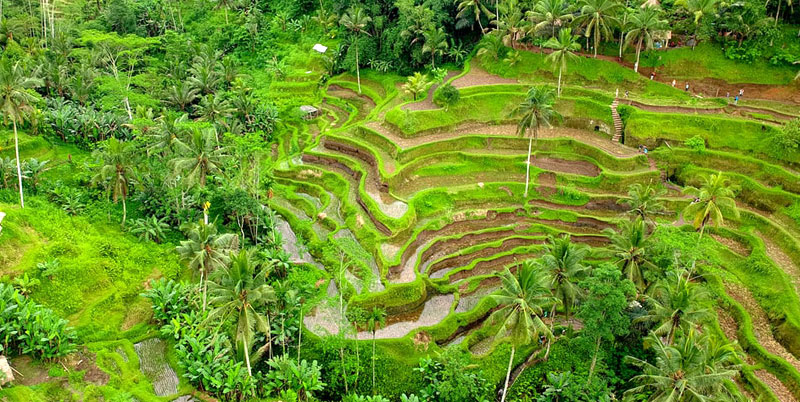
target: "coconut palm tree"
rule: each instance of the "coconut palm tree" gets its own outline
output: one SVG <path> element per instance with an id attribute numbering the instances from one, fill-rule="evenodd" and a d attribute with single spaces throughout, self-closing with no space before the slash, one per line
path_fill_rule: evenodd
<path id="1" fill-rule="evenodd" d="M 611 243 L 608 247 L 609 252 L 620 266 L 625 277 L 635 284 L 640 291 L 644 291 L 648 284 L 644 274 L 645 269 L 655 269 L 656 267 L 653 263 L 648 260 L 648 255 L 649 239 L 647 233 L 647 229 L 643 219 L 637 216 L 634 221 L 625 221 L 620 224 L 618 232 L 610 228 L 605 229 L 604 233 L 609 239 Z"/>
<path id="2" fill-rule="evenodd" d="M 574 16 L 570 5 L 563 0 L 538 0 L 531 11 L 526 12 L 526 16 L 533 24 L 531 28 L 532 34 L 538 32 L 547 27 L 551 27 L 551 38 L 555 37 L 557 27 L 563 26 L 567 23 L 572 20 Z"/>
<path id="3" fill-rule="evenodd" d="M 693 282 L 692 271 L 684 269 L 680 269 L 668 272 L 667 277 L 656 284 L 651 296 L 647 296 L 647 303 L 650 307 L 648 314 L 637 318 L 633 322 L 648 322 L 657 326 L 652 332 L 658 336 L 664 337 L 668 345 L 672 345 L 678 328 L 687 331 L 692 327 L 699 325 L 709 318 L 711 314 L 708 309 L 703 306 L 708 297 L 708 292 L 704 288 Z"/>
<path id="4" fill-rule="evenodd" d="M 218 320 L 223 323 L 233 319 L 237 322 L 234 330 L 237 346 L 244 356 L 249 375 L 252 375 L 250 351 L 255 333 L 259 332 L 267 335 L 267 344 L 259 350 L 253 360 L 257 360 L 271 344 L 270 328 L 268 315 L 262 312 L 268 310 L 267 306 L 276 301 L 274 289 L 266 282 L 267 269 L 258 267 L 252 260 L 252 254 L 246 250 L 242 250 L 237 254 L 230 255 L 230 265 L 224 265 L 217 270 L 209 286 L 211 295 L 209 302 L 213 308 L 209 314 L 208 320 L 214 322 Z"/>
<path id="5" fill-rule="evenodd" d="M 581 6 L 581 14 L 576 18 L 576 22 L 585 29 L 585 35 L 587 39 L 591 36 L 594 36 L 594 57 L 597 58 L 599 43 L 603 37 L 611 37 L 611 26 L 618 23 L 616 15 L 620 7 L 619 3 L 612 0 L 583 0 L 579 3 Z"/>
<path id="6" fill-rule="evenodd" d="M 198 183 L 201 187 L 205 187 L 208 174 L 215 173 L 221 173 L 221 165 L 228 156 L 224 147 L 217 146 L 217 130 L 213 128 L 197 129 L 196 127 L 186 143 L 181 140 L 176 140 L 175 145 L 178 152 L 181 155 L 170 161 L 175 174 L 183 174 L 186 185 L 190 187 Z"/>
<path id="7" fill-rule="evenodd" d="M 208 121 L 214 125 L 219 124 L 224 127 L 228 127 L 226 120 L 233 116 L 233 114 L 236 110 L 229 101 L 220 96 L 209 94 L 202 98 L 199 105 L 196 106 L 196 112 L 199 116 L 198 121 Z"/>
<path id="8" fill-rule="evenodd" d="M 512 113 L 512 117 L 519 117 L 517 132 L 519 136 L 523 136 L 531 131 L 533 136 L 529 136 L 528 158 L 527 159 L 525 188 L 524 197 L 528 196 L 529 178 L 533 140 L 538 140 L 538 132 L 541 126 L 550 127 L 552 120 L 561 118 L 560 114 L 553 109 L 554 98 L 552 89 L 544 87 L 531 87 L 527 93 L 524 100 L 516 107 Z"/>
<path id="9" fill-rule="evenodd" d="M 666 194 L 666 190 L 657 188 L 649 184 L 645 186 L 639 183 L 635 183 L 628 188 L 628 199 L 622 199 L 618 202 L 626 206 L 633 219 L 640 218 L 645 221 L 649 219 L 653 223 L 655 223 L 652 216 L 658 214 L 663 213 L 666 209 L 663 202 L 658 199 Z"/>
<path id="10" fill-rule="evenodd" d="M 589 252 L 589 248 L 582 244 L 572 243 L 569 234 L 558 238 L 551 236 L 545 248 L 545 254 L 538 260 L 543 271 L 549 276 L 550 286 L 559 302 L 564 307 L 566 319 L 570 319 L 570 312 L 576 301 L 582 297 L 583 292 L 576 284 L 589 272 L 589 267 L 582 264 Z M 551 311 L 551 317 L 554 317 L 555 310 Z"/>
<path id="11" fill-rule="evenodd" d="M 179 110 L 184 111 L 197 99 L 199 90 L 187 81 L 181 81 L 178 85 L 174 85 L 169 89 L 167 91 L 165 95 L 165 102 L 178 108 Z"/>
<path id="12" fill-rule="evenodd" d="M 688 216 L 692 217 L 694 227 L 700 230 L 700 236 L 702 237 L 706 225 L 710 220 L 714 226 L 718 226 L 724 224 L 723 212 L 731 213 L 738 218 L 739 212 L 734 201 L 735 195 L 736 187 L 730 184 L 728 179 L 724 178 L 721 171 L 720 173 L 704 177 L 700 188 L 690 187 L 685 188 L 684 192 L 695 197 L 695 201 L 686 207 L 683 212 L 684 216 Z"/>
<path id="13" fill-rule="evenodd" d="M 367 313 L 367 328 L 372 334 L 372 380 L 373 394 L 375 391 L 375 382 L 376 376 L 375 372 L 376 336 L 376 331 L 386 325 L 386 317 L 387 315 L 385 310 L 374 306 L 373 309 Z"/>
<path id="14" fill-rule="evenodd" d="M 499 57 L 504 46 L 503 41 L 501 36 L 493 32 L 492 34 L 486 35 L 480 43 L 478 49 L 477 56 L 491 55 L 494 60 L 498 60 Z"/>
<path id="15" fill-rule="evenodd" d="M 176 115 L 161 115 L 156 119 L 157 123 L 154 129 L 149 131 L 148 136 L 149 141 L 148 150 L 149 154 L 156 153 L 163 155 L 173 152 L 177 141 L 181 140 L 187 135 L 188 131 L 185 124 L 188 120 L 188 115 L 184 113 Z"/>
<path id="16" fill-rule="evenodd" d="M 457 24 L 458 27 L 466 26 L 466 24 L 473 26 L 475 22 L 477 22 L 482 34 L 486 35 L 486 31 L 483 26 L 481 20 L 481 15 L 485 15 L 490 20 L 496 15 L 489 10 L 485 3 L 489 2 L 486 0 L 463 0 L 458 3 L 457 9 L 458 11 L 456 18 L 460 21 Z M 463 21 L 469 21 L 470 16 L 474 16 L 474 22 L 471 24 L 460 22 Z"/>
<path id="17" fill-rule="evenodd" d="M 8 61 L 4 61 L 0 67 L 0 110 L 2 111 L 4 124 L 10 120 L 13 126 L 18 184 L 20 205 L 24 210 L 24 197 L 22 183 L 21 159 L 19 153 L 19 143 L 17 125 L 25 121 L 26 115 L 33 111 L 33 106 L 37 98 L 31 90 L 44 84 L 42 81 L 31 74 L 25 72 L 19 62 L 12 64 Z"/>
<path id="18" fill-rule="evenodd" d="M 115 203 L 121 199 L 123 208 L 122 226 L 125 224 L 127 214 L 126 201 L 132 181 L 135 175 L 134 168 L 136 160 L 136 146 L 131 142 L 120 141 L 113 137 L 106 140 L 101 147 L 94 152 L 95 157 L 101 161 L 101 165 L 98 171 L 92 179 L 93 184 L 103 184 L 110 192 Z"/>
<path id="19" fill-rule="evenodd" d="M 501 322 L 497 337 L 509 339 L 512 347 L 501 402 L 505 401 L 516 347 L 527 344 L 541 335 L 552 338 L 552 333 L 541 318 L 544 312 L 543 308 L 557 301 L 551 293 L 547 276 L 542 274 L 533 264 L 522 264 L 518 270 L 518 276 L 513 275 L 508 268 L 500 274 L 501 282 L 501 289 L 490 297 L 501 307 L 490 316 L 490 322 Z"/>
<path id="20" fill-rule="evenodd" d="M 543 46 L 554 50 L 545 59 L 549 61 L 558 69 L 558 80 L 557 93 L 560 97 L 561 91 L 562 74 L 567 68 L 568 61 L 578 59 L 578 57 L 574 52 L 580 50 L 580 46 L 577 40 L 577 36 L 572 35 L 571 28 L 565 28 L 560 31 L 557 39 L 554 37 L 549 39 Z"/>
<path id="21" fill-rule="evenodd" d="M 700 335 L 692 329 L 675 345 L 665 344 L 659 336 L 651 335 L 648 339 L 655 357 L 653 363 L 630 356 L 625 357 L 625 362 L 641 369 L 641 373 L 631 379 L 638 385 L 626 391 L 625 396 L 648 394 L 651 401 L 695 401 L 718 400 L 736 400 L 729 390 L 737 388 L 731 381 L 739 372 L 735 350 L 731 344 L 714 341 L 707 334 Z"/>
<path id="22" fill-rule="evenodd" d="M 207 308 L 207 290 L 206 277 L 211 271 L 227 265 L 230 260 L 230 254 L 238 249 L 238 236 L 229 233 L 219 234 L 215 223 L 207 224 L 201 221 L 197 224 L 193 223 L 182 227 L 187 236 L 187 240 L 180 242 L 176 249 L 182 261 L 187 263 L 189 268 L 200 272 L 203 289 L 203 311 Z"/>
<path id="23" fill-rule="evenodd" d="M 637 10 L 630 18 L 629 25 L 630 29 L 625 36 L 625 47 L 629 46 L 632 42 L 636 42 L 636 60 L 633 71 L 638 72 L 641 51 L 644 44 L 645 50 L 653 48 L 654 39 L 654 35 L 657 31 L 661 31 L 667 29 L 667 21 L 661 18 L 662 14 L 662 10 L 655 6 L 645 6 Z"/>
<path id="24" fill-rule="evenodd" d="M 432 68 L 435 68 L 435 59 L 437 55 L 443 55 L 448 47 L 447 35 L 441 27 L 440 28 L 428 30 L 424 35 L 424 44 L 422 50 L 422 54 L 431 53 Z"/>
<path id="25" fill-rule="evenodd" d="M 517 42 L 523 40 L 530 31 L 528 27 L 529 23 L 518 4 L 516 0 L 509 0 L 499 6 L 503 9 L 505 18 L 501 19 L 498 17 L 494 22 L 500 34 L 504 44 L 514 49 Z"/>
<path id="26" fill-rule="evenodd" d="M 359 7 L 351 8 L 343 14 L 340 20 L 340 24 L 352 32 L 355 36 L 356 67 L 357 74 L 358 92 L 361 93 L 361 91 L 359 57 L 358 43 L 359 35 L 362 33 L 369 35 L 369 33 L 365 30 L 367 26 L 372 20 L 372 18 L 366 14 L 363 8 Z"/>
<path id="27" fill-rule="evenodd" d="M 700 22 L 705 16 L 714 15 L 718 7 L 719 0 L 679 0 L 675 2 L 675 4 L 683 7 L 694 16 L 694 22 L 695 28 L 693 36 L 695 40 L 692 49 L 696 46 L 698 33 Z"/>

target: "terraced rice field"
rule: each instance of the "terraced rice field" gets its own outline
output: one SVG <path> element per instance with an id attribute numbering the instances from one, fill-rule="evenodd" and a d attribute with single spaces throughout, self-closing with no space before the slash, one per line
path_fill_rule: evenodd
<path id="1" fill-rule="evenodd" d="M 627 143 L 663 146 L 645 156 L 634 147 L 611 141 L 614 128 L 606 94 L 582 88 L 582 97 L 564 97 L 557 103 L 565 122 L 540 131 L 532 161 L 530 195 L 523 197 L 528 139 L 516 136 L 516 123 L 504 117 L 513 107 L 523 86 L 475 67 L 467 72 L 450 73 L 447 78 L 468 99 L 504 98 L 496 112 L 456 110 L 446 115 L 431 102 L 434 87 L 421 102 L 403 102 L 397 88 L 365 80 L 363 94 L 358 94 L 350 78 L 336 79 L 327 87 L 325 114 L 309 127 L 299 128 L 295 142 L 305 145 L 294 153 L 285 145 L 277 153 L 277 195 L 271 204 L 289 224 L 281 227 L 285 239 L 319 245 L 305 257 L 290 243 L 290 252 L 298 262 L 314 263 L 325 256 L 324 244 L 346 242 L 347 283 L 328 282 L 328 296 L 337 301 L 340 292 L 364 305 L 382 304 L 389 311 L 388 326 L 378 331 L 377 338 L 404 338 L 444 344 L 465 344 L 477 358 L 491 354 L 494 342 L 480 330 L 493 305 L 486 297 L 498 287 L 497 272 L 540 254 L 547 236 L 565 234 L 591 247 L 591 260 L 608 258 L 603 252 L 608 240 L 603 229 L 615 228 L 622 219 L 629 185 L 637 183 L 654 185 L 667 191 L 663 199 L 669 210 L 656 219 L 662 224 L 684 226 L 680 212 L 691 200 L 680 191 L 708 172 L 729 171 L 731 179 L 743 188 L 739 201 L 742 214 L 711 233 L 727 266 L 739 266 L 719 273 L 725 286 L 718 286 L 720 326 L 730 341 L 739 341 L 747 367 L 739 381 L 763 391 L 768 399 L 795 400 L 800 396 L 800 374 L 796 356 L 800 356 L 800 343 L 791 340 L 800 328 L 800 318 L 789 315 L 800 307 L 796 291 L 791 292 L 782 310 L 768 301 L 770 294 L 746 267 L 755 254 L 771 262 L 761 275 L 785 278 L 794 291 L 800 264 L 800 228 L 785 211 L 800 198 L 796 161 L 776 160 L 711 143 L 705 158 L 699 158 L 674 138 L 646 138 L 628 134 Z M 745 112 L 757 107 L 694 109 L 629 102 L 627 106 L 643 112 L 691 118 L 698 114 L 750 121 Z M 306 328 L 317 334 L 337 333 L 340 321 L 338 302 L 320 304 L 305 319 Z M 576 102 L 596 102 L 603 115 L 589 117 L 568 107 Z M 789 116 L 773 111 L 770 126 L 779 126 Z M 359 338 L 370 339 L 371 334 L 360 332 Z"/>

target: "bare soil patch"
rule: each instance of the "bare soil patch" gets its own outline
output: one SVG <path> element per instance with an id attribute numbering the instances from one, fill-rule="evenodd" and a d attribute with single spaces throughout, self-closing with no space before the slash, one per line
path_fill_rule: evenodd
<path id="1" fill-rule="evenodd" d="M 457 88 L 462 88 L 474 86 L 500 84 L 517 83 L 516 80 L 504 78 L 489 73 L 473 63 L 468 73 L 461 77 L 453 81 L 452 85 Z"/>
<path id="2" fill-rule="evenodd" d="M 759 237 L 764 243 L 767 256 L 775 262 L 792 280 L 796 291 L 800 292 L 800 269 L 793 261 L 777 244 L 762 233 L 758 232 Z"/>
<path id="3" fill-rule="evenodd" d="M 776 340 L 773 334 L 772 329 L 765 312 L 753 297 L 749 290 L 740 285 L 726 282 L 725 287 L 727 293 L 744 307 L 751 317 L 755 336 L 761 345 L 769 352 L 785 360 L 800 371 L 800 361 L 796 357 L 786 350 L 786 348 Z"/>
<path id="4" fill-rule="evenodd" d="M 718 242 L 724 245 L 734 252 L 744 257 L 749 256 L 752 250 L 744 244 L 733 239 L 714 234 L 711 234 L 711 237 L 715 239 Z"/>
<path id="5" fill-rule="evenodd" d="M 791 392 L 775 375 L 764 369 L 754 370 L 754 374 L 772 390 L 781 402 L 797 401 L 796 400 Z"/>
<path id="6" fill-rule="evenodd" d="M 571 160 L 567 160 L 548 157 L 537 157 L 532 159 L 532 164 L 542 169 L 551 171 L 595 177 L 600 174 L 600 169 L 595 165 L 587 161 Z"/>

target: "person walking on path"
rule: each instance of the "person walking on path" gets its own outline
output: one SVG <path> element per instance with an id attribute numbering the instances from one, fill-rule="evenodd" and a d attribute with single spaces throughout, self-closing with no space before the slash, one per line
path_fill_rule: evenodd
<path id="1" fill-rule="evenodd" d="M 737 105 L 738 105 L 739 96 L 737 96 L 739 95 L 735 96 L 734 100 L 734 104 Z"/>
<path id="2" fill-rule="evenodd" d="M 675 88 L 676 86 L 676 81 L 674 78 L 672 81 L 672 87 Z"/>
<path id="3" fill-rule="evenodd" d="M 742 97 L 744 92 L 744 89 L 740 89 L 739 92 L 739 97 Z"/>
<path id="4" fill-rule="evenodd" d="M 726 92 L 726 99 L 729 99 L 730 97 L 730 92 Z"/>

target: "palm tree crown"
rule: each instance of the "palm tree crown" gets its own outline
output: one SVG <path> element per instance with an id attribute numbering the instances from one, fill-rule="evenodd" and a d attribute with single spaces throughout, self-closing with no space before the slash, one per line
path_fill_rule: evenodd
<path id="1" fill-rule="evenodd" d="M 135 176 L 134 168 L 136 151 L 136 146 L 131 142 L 120 141 L 113 137 L 108 139 L 102 147 L 95 151 L 95 155 L 101 162 L 101 167 L 91 181 L 95 184 L 102 184 L 109 190 L 115 203 L 121 199 L 123 206 L 123 215 L 122 222 L 124 225 L 126 218 L 126 200 L 128 196 L 130 187 Z"/>
<path id="2" fill-rule="evenodd" d="M 554 50 L 546 58 L 558 71 L 558 81 L 557 92 L 559 97 L 561 93 L 562 74 L 567 68 L 568 61 L 578 59 L 578 57 L 574 52 L 580 50 L 580 46 L 577 41 L 577 37 L 573 35 L 570 28 L 566 28 L 559 31 L 558 38 L 550 38 L 543 46 Z"/>
<path id="3" fill-rule="evenodd" d="M 340 20 L 340 24 L 355 34 L 356 67 L 359 94 L 361 93 L 360 74 L 358 43 L 358 36 L 362 33 L 368 34 L 365 30 L 367 26 L 372 20 L 372 18 L 366 14 L 363 8 L 359 7 L 353 7 L 343 14 Z"/>
<path id="4" fill-rule="evenodd" d="M 519 118 L 517 131 L 519 136 L 524 136 L 528 131 L 532 131 L 533 135 L 529 139 L 528 156 L 526 170 L 526 180 L 524 197 L 527 197 L 528 191 L 530 167 L 532 151 L 532 140 L 538 140 L 538 131 L 541 126 L 550 126 L 553 119 L 560 119 L 561 115 L 553 108 L 555 98 L 553 90 L 545 87 L 531 87 L 527 93 L 524 100 L 514 109 L 511 116 Z"/>
<path id="5" fill-rule="evenodd" d="M 571 7 L 563 0 L 540 0 L 534 5 L 533 9 L 527 12 L 526 17 L 533 23 L 532 30 L 534 34 L 549 26 L 551 29 L 551 37 L 555 37 L 555 30 L 573 19 L 573 15 L 571 11 Z"/>
<path id="6" fill-rule="evenodd" d="M 24 208 L 24 198 L 22 184 L 22 179 L 21 162 L 19 152 L 19 142 L 17 130 L 17 124 L 23 122 L 26 115 L 33 110 L 33 105 L 37 99 L 31 89 L 41 86 L 43 82 L 32 74 L 27 74 L 23 69 L 19 62 L 12 64 L 8 61 L 4 61 L 0 67 L 0 110 L 2 111 L 4 122 L 11 121 L 13 126 L 15 145 L 16 162 L 18 182 L 18 187 L 21 207 Z"/>
<path id="7" fill-rule="evenodd" d="M 217 133 L 215 128 L 207 128 L 205 129 L 195 129 L 192 133 L 187 142 L 176 140 L 175 145 L 178 153 L 182 155 L 170 161 L 175 173 L 184 175 L 185 184 L 190 187 L 199 184 L 202 188 L 206 184 L 207 176 L 212 173 L 221 173 L 222 164 L 228 156 L 224 148 L 217 146 Z"/>
<path id="8" fill-rule="evenodd" d="M 546 252 L 539 260 L 542 267 L 549 276 L 550 286 L 554 291 L 554 296 L 559 299 L 561 304 L 564 308 L 567 319 L 576 300 L 582 297 L 582 290 L 577 286 L 577 282 L 583 278 L 590 269 L 582 264 L 589 252 L 589 248 L 584 245 L 572 243 L 569 234 L 559 238 L 551 236 L 546 247 Z"/>
<path id="9" fill-rule="evenodd" d="M 628 24 L 631 28 L 625 36 L 625 47 L 629 46 L 632 42 L 636 42 L 636 61 L 633 70 L 638 72 L 641 51 L 643 44 L 646 49 L 652 49 L 654 42 L 654 34 L 667 28 L 667 21 L 660 18 L 662 14 L 661 9 L 655 6 L 646 6 L 638 9 L 631 17 Z"/>
<path id="10" fill-rule="evenodd" d="M 490 297 L 501 307 L 489 317 L 490 322 L 501 322 L 497 335 L 498 338 L 506 338 L 511 341 L 512 349 L 502 400 L 505 399 L 515 350 L 517 346 L 527 344 L 541 335 L 552 338 L 552 333 L 542 320 L 543 308 L 556 302 L 551 293 L 549 279 L 533 264 L 526 263 L 519 267 L 517 276 L 513 275 L 508 268 L 500 274 L 501 282 L 501 289 Z"/>
<path id="11" fill-rule="evenodd" d="M 668 273 L 666 278 L 656 284 L 651 296 L 647 297 L 647 302 L 650 306 L 650 312 L 634 321 L 654 323 L 657 327 L 652 331 L 656 335 L 665 337 L 667 344 L 672 344 L 678 330 L 683 329 L 686 333 L 691 327 L 699 325 L 710 317 L 709 310 L 702 305 L 708 298 L 707 291 L 693 281 L 692 272 L 684 269 L 679 269 Z"/>
<path id="12" fill-rule="evenodd" d="M 696 201 L 687 206 L 684 211 L 684 216 L 692 217 L 694 227 L 700 230 L 701 238 L 706 224 L 710 221 L 716 226 L 724 224 L 723 212 L 731 213 L 738 218 L 739 213 L 734 200 L 735 196 L 736 187 L 731 185 L 728 179 L 724 178 L 721 172 L 703 178 L 702 184 L 700 188 L 688 187 L 684 190 L 685 193 L 696 197 Z"/>
<path id="13" fill-rule="evenodd" d="M 718 400 L 736 400 L 729 390 L 737 387 L 730 381 L 737 375 L 739 368 L 735 350 L 731 344 L 718 341 L 705 334 L 701 335 L 691 329 L 676 345 L 665 344 L 659 336 L 651 335 L 648 340 L 655 355 L 654 363 L 629 356 L 624 361 L 641 369 L 642 373 L 631 380 L 639 385 L 626 391 L 626 396 L 644 393 L 650 394 L 649 401 L 695 401 Z"/>
<path id="14" fill-rule="evenodd" d="M 576 20 L 580 25 L 585 28 L 585 37 L 594 36 L 594 57 L 597 58 L 599 42 L 603 37 L 608 37 L 612 34 L 610 27 L 618 22 L 616 14 L 620 6 L 619 3 L 612 0 L 582 0 L 581 14 Z"/>
<path id="15" fill-rule="evenodd" d="M 246 250 L 241 250 L 238 254 L 230 256 L 230 265 L 223 265 L 214 275 L 213 280 L 209 285 L 211 295 L 209 302 L 213 308 L 209 316 L 209 320 L 220 320 L 224 323 L 233 318 L 236 322 L 235 331 L 235 339 L 245 358 L 249 374 L 252 374 L 250 352 L 255 331 L 268 335 L 267 348 L 270 343 L 268 318 L 264 312 L 268 304 L 276 301 L 274 289 L 266 283 L 267 269 L 257 267 L 252 260 L 252 254 Z"/>
<path id="16" fill-rule="evenodd" d="M 605 229 L 604 232 L 611 242 L 608 248 L 610 253 L 616 261 L 621 267 L 622 271 L 626 278 L 633 282 L 640 291 L 644 291 L 648 285 L 645 273 L 645 268 L 654 269 L 655 265 L 647 259 L 649 242 L 647 232 L 647 228 L 643 220 L 639 216 L 633 221 L 625 221 L 621 223 L 619 233 L 610 228 Z"/>

